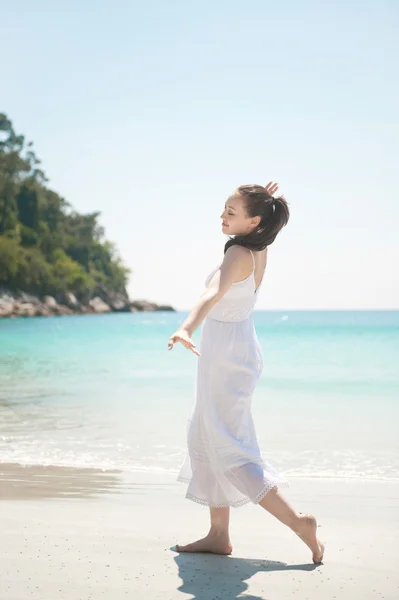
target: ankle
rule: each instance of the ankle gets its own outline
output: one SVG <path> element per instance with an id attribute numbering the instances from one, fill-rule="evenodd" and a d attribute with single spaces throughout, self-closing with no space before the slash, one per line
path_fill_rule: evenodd
<path id="1" fill-rule="evenodd" d="M 295 524 L 293 529 L 298 533 L 300 533 L 307 529 L 311 526 L 314 526 L 316 523 L 315 517 L 312 515 L 304 514 L 301 514 L 297 515 L 297 520 Z"/>
<path id="2" fill-rule="evenodd" d="M 229 531 L 219 526 L 211 526 L 210 530 L 208 535 L 218 537 L 224 537 L 228 539 L 229 537 Z"/>
<path id="3" fill-rule="evenodd" d="M 289 522 L 287 524 L 290 529 L 296 533 L 300 533 L 298 532 L 303 529 L 304 525 L 303 515 L 297 514 L 293 515 Z"/>

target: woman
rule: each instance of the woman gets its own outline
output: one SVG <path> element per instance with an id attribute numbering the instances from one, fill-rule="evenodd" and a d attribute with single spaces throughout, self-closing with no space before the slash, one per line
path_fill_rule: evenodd
<path id="1" fill-rule="evenodd" d="M 169 341 L 169 351 L 178 342 L 198 356 L 197 397 L 188 432 L 188 456 L 180 471 L 179 480 L 188 483 L 187 498 L 210 507 L 210 531 L 206 537 L 186 546 L 176 546 L 178 552 L 209 552 L 229 555 L 232 551 L 229 535 L 230 508 L 242 505 L 250 501 L 261 506 L 298 534 L 311 551 L 314 563 L 322 563 L 324 548 L 316 536 L 317 523 L 313 516 L 299 514 L 289 505 L 278 489 L 285 483 L 275 470 L 261 458 L 251 414 L 251 398 L 262 370 L 262 357 L 253 322 L 252 313 L 267 263 L 267 249 L 289 218 L 288 204 L 283 197 L 273 197 L 279 186 L 271 181 L 266 187 L 255 185 L 240 186 L 227 200 L 222 215 L 222 231 L 231 237 L 226 244 L 223 263 L 207 278 L 207 289 L 186 320 Z M 193 332 L 203 323 L 200 353 L 191 339 Z"/>

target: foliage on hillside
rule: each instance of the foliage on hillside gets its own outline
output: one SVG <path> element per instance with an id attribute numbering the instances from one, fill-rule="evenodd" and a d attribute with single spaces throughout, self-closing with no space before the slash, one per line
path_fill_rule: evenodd
<path id="1" fill-rule="evenodd" d="M 91 296 L 99 287 L 111 292 L 126 293 L 125 289 L 128 273 L 117 254 L 115 247 L 103 238 L 104 233 L 98 222 L 99 213 L 80 214 L 72 209 L 71 205 L 46 185 L 48 181 L 32 148 L 32 143 L 26 143 L 24 136 L 16 134 L 10 121 L 5 114 L 0 114 L 0 283 L 12 290 L 20 290 L 41 295 L 48 294 L 53 295 L 69 291 L 82 298 Z"/>

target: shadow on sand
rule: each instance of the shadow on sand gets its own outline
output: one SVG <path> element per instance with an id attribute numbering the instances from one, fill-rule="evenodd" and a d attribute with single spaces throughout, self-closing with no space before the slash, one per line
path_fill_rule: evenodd
<path id="1" fill-rule="evenodd" d="M 243 594 L 249 587 L 246 581 L 259 572 L 288 571 L 314 571 L 319 565 L 307 564 L 301 564 L 291 565 L 280 562 L 268 560 L 236 558 L 228 556 L 218 556 L 207 554 L 187 554 L 181 553 L 174 558 L 179 570 L 179 576 L 184 583 L 177 589 L 186 594 L 191 594 L 194 600 L 265 600 L 268 596 L 257 596 Z"/>

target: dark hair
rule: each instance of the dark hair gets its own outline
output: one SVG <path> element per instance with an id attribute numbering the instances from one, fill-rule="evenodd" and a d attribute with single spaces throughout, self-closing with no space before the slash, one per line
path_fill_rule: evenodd
<path id="1" fill-rule="evenodd" d="M 237 191 L 244 198 L 246 211 L 249 217 L 259 216 L 261 219 L 259 225 L 248 234 L 233 237 L 227 241 L 224 251 L 226 252 L 228 248 L 234 245 L 240 245 L 255 251 L 260 251 L 272 244 L 280 230 L 287 224 L 290 215 L 288 204 L 283 196 L 273 197 L 263 186 L 253 184 L 240 186 Z"/>

